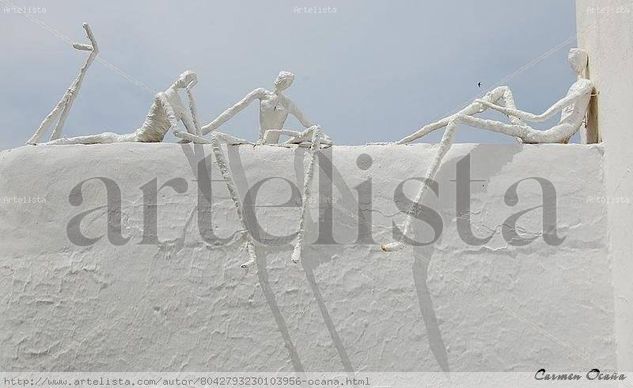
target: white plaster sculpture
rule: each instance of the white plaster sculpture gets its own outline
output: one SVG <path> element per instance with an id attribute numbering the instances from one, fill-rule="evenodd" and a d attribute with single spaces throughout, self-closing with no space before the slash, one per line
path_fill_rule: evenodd
<path id="1" fill-rule="evenodd" d="M 302 125 L 306 128 L 311 128 L 314 124 L 304 116 L 304 115 L 288 97 L 282 93 L 293 84 L 295 75 L 289 72 L 281 71 L 274 83 L 275 89 L 271 91 L 261 88 L 256 89 L 249 93 L 240 101 L 226 110 L 210 123 L 202 127 L 202 134 L 205 135 L 212 131 L 217 129 L 223 124 L 232 118 L 256 100 L 260 101 L 260 132 L 259 139 L 262 141 L 267 130 L 282 130 L 289 114 L 297 118 Z M 277 143 L 279 136 L 277 133 L 272 133 L 268 139 L 269 143 Z"/>
<path id="2" fill-rule="evenodd" d="M 240 196 L 236 185 L 230 170 L 227 159 L 222 150 L 220 139 L 224 140 L 227 144 L 244 144 L 241 140 L 225 134 L 216 131 L 210 134 L 208 139 L 200 136 L 175 130 L 174 135 L 184 140 L 199 144 L 211 144 L 212 150 L 214 154 L 217 164 L 237 213 L 241 228 L 241 239 L 244 240 L 249 260 L 241 265 L 242 268 L 247 268 L 256 261 L 255 245 L 255 241 L 246 224 Z"/>
<path id="3" fill-rule="evenodd" d="M 198 135 L 175 130 L 174 135 L 184 140 L 200 144 L 212 144 L 218 160 L 224 157 L 219 144 L 219 138 L 228 144 L 244 144 L 249 142 L 218 131 L 218 128 L 236 115 L 256 99 L 260 99 L 260 127 L 259 144 L 278 144 L 281 135 L 290 137 L 283 145 L 310 146 L 308 161 L 304 167 L 304 184 L 302 196 L 302 205 L 298 231 L 291 259 L 295 263 L 300 261 L 303 245 L 303 238 L 305 231 L 305 217 L 311 196 L 310 186 L 312 182 L 316 153 L 322 146 L 332 146 L 332 140 L 326 135 L 322 133 L 321 128 L 308 120 L 289 98 L 281 93 L 292 85 L 295 75 L 282 70 L 275 81 L 275 90 L 271 92 L 262 88 L 254 90 L 238 103 L 226 110 L 212 122 L 201 129 L 202 135 L 211 134 L 209 141 Z M 254 240 L 246 228 L 240 201 L 228 168 L 222 174 L 232 197 L 241 222 L 245 230 L 244 235 L 247 241 L 250 260 L 241 266 L 246 268 L 254 263 L 256 259 L 253 246 Z M 301 132 L 283 128 L 289 114 L 295 116 L 307 129 Z"/>
<path id="4" fill-rule="evenodd" d="M 205 139 L 200 136 L 202 130 L 199 124 L 195 99 L 189 88 L 188 94 L 191 119 L 194 129 L 188 133 L 182 132 L 175 129 L 174 134 L 184 140 L 199 143 L 211 144 L 214 155 L 219 169 L 224 180 L 236 210 L 241 227 L 241 237 L 245 242 L 247 253 L 249 258 L 247 262 L 241 265 L 242 268 L 246 268 L 255 262 L 256 258 L 254 239 L 248 229 L 244 218 L 242 206 L 236 184 L 230 171 L 227 160 L 222 150 L 220 141 L 218 139 L 217 132 L 211 134 L 209 140 Z M 224 137 L 225 140 L 232 141 L 237 141 L 241 140 L 222 133 L 222 135 L 230 137 Z"/>
<path id="5" fill-rule="evenodd" d="M 31 138 L 27 142 L 27 144 L 36 144 L 48 128 L 57 120 L 57 123 L 54 128 L 51 135 L 50 140 L 60 139 L 64 124 L 73 103 L 78 94 L 88 69 L 98 54 L 98 46 L 90 27 L 87 23 L 83 23 L 83 27 L 90 42 L 90 44 L 73 43 L 73 48 L 83 51 L 90 51 L 90 54 L 81 68 L 77 77 L 51 112 L 47 115 Z"/>
<path id="6" fill-rule="evenodd" d="M 264 145 L 269 137 L 273 135 L 276 141 L 282 134 L 291 137 L 287 144 L 296 144 L 300 146 L 305 146 L 308 138 L 310 150 L 306 164 L 304 160 L 304 182 L 302 196 L 302 204 L 298 231 L 291 259 L 292 263 L 299 263 L 303 247 L 303 239 L 305 232 L 305 217 L 311 198 L 311 186 L 314 174 L 316 157 L 316 153 L 321 147 L 321 139 L 323 135 L 319 126 L 315 125 L 302 132 L 287 130 L 267 130 L 264 137 Z M 238 218 L 243 229 L 242 234 L 246 244 L 249 260 L 240 266 L 246 268 L 255 263 L 256 257 L 254 246 L 254 239 L 248 230 L 244 217 L 239 195 L 227 162 L 220 145 L 220 139 L 229 144 L 244 144 L 245 141 L 215 130 L 210 133 L 209 139 L 181 131 L 175 130 L 174 135 L 179 138 L 199 144 L 211 144 L 217 163 L 237 212 Z M 330 146 L 332 141 L 327 137 Z"/>
<path id="7" fill-rule="evenodd" d="M 588 54 L 583 50 L 574 48 L 569 51 L 568 59 L 572 68 L 577 73 L 577 80 L 569 89 L 566 96 L 554 104 L 542 114 L 534 114 L 516 109 L 510 90 L 506 87 L 497 88 L 456 114 L 425 126 L 413 134 L 399 141 L 398 144 L 407 144 L 436 130 L 445 127 L 445 131 L 436 154 L 426 173 L 426 179 L 434 179 L 444 157 L 450 148 L 457 126 L 461 123 L 515 137 L 524 143 L 567 143 L 572 136 L 580 129 L 585 119 L 594 86 L 592 82 L 584 77 L 588 61 Z M 402 236 L 408 235 L 416 203 L 420 203 L 430 188 L 427 184 L 423 183 L 405 219 L 402 230 Z M 481 112 L 488 108 L 493 109 L 505 114 L 510 118 L 510 123 L 506 123 L 474 117 L 473 115 Z M 522 122 L 543 122 L 550 118 L 558 112 L 562 112 L 558 125 L 546 130 L 537 130 Z M 396 241 L 391 243 L 382 245 L 381 249 L 388 252 L 402 249 L 404 245 L 402 241 Z"/>
<path id="8" fill-rule="evenodd" d="M 301 259 L 303 247 L 303 240 L 305 232 L 305 219 L 309 203 L 311 199 L 311 186 L 314 174 L 315 166 L 315 162 L 317 158 L 316 152 L 321 148 L 321 132 L 320 127 L 316 126 L 311 128 L 313 129 L 310 134 L 312 137 L 308 163 L 305 164 L 304 169 L 304 181 L 302 197 L 302 202 L 299 226 L 291 259 L 292 263 L 299 263 Z M 299 139 L 302 135 L 294 136 L 294 139 Z"/>
<path id="9" fill-rule="evenodd" d="M 194 120 L 195 106 L 192 102 L 191 90 L 197 83 L 197 75 L 191 71 L 185 71 L 179 77 L 168 89 L 157 94 L 142 126 L 132 133 L 120 134 L 109 132 L 91 135 L 57 139 L 44 144 L 53 145 L 80 144 L 99 144 L 123 142 L 161 142 L 168 131 L 172 128 L 177 127 L 179 122 L 183 123 L 188 132 L 194 134 L 199 133 Z M 187 93 L 190 107 L 185 107 L 179 95 L 179 91 L 185 89 Z"/>

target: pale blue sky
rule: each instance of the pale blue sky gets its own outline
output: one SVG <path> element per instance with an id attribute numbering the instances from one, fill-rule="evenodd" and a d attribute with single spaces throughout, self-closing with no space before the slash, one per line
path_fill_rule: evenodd
<path id="1" fill-rule="evenodd" d="M 0 1 L 0 69 L 3 79 L 0 95 L 0 149 L 22 145 L 66 90 L 87 55 L 72 49 L 67 43 L 41 26 L 40 21 L 76 41 L 85 41 L 81 22 L 90 22 L 101 49 L 101 57 L 127 74 L 127 79 L 98 61 L 92 66 L 64 129 L 67 136 L 107 131 L 131 132 L 142 123 L 154 93 L 137 85 L 142 83 L 155 92 L 166 88 L 183 70 L 190 69 L 198 73 L 200 82 L 195 90 L 201 119 L 205 124 L 257 86 L 269 88 L 280 69 L 294 72 L 298 76 L 287 93 L 310 119 L 320 124 L 338 144 L 363 144 L 367 142 L 396 140 L 453 110 L 576 33 L 574 0 L 479 0 L 475 1 L 369 0 L 154 0 L 62 1 L 10 0 L 19 7 L 45 8 L 46 12 L 31 9 L 32 21 Z M 520 108 L 540 113 L 563 95 L 574 79 L 566 61 L 567 49 L 576 43 L 571 43 L 508 81 Z M 258 132 L 257 107 L 253 105 L 223 128 L 226 132 L 255 140 Z M 458 142 L 506 143 L 513 140 L 465 127 L 457 135 Z M 297 7 L 330 8 L 330 13 L 297 13 Z M 300 128 L 295 121 L 288 122 L 289 128 Z M 438 133 L 427 141 L 438 141 Z"/>

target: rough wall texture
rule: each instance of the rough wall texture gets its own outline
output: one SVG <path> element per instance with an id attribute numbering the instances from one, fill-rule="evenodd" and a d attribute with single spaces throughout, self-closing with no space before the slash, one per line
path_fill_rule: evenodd
<path id="1" fill-rule="evenodd" d="M 591 78 L 599 93 L 595 100 L 595 119 L 604 143 L 606 159 L 605 164 L 606 192 L 608 201 L 611 260 L 613 264 L 616 316 L 616 333 L 618 344 L 618 367 L 622 370 L 633 370 L 633 283 L 630 278 L 633 273 L 633 245 L 631 221 L 633 217 L 632 197 L 633 185 L 631 146 L 633 142 L 633 132 L 630 124 L 633 120 L 633 111 L 630 107 L 633 100 L 633 0 L 577 0 L 577 25 L 579 46 L 588 51 L 590 60 L 589 68 Z"/>
<path id="2" fill-rule="evenodd" d="M 204 242 L 198 227 L 227 238 L 237 230 L 236 215 L 216 169 L 211 166 L 213 222 L 197 216 L 198 187 L 208 184 L 200 160 L 212 154 L 209 147 L 169 144 L 119 144 L 95 146 L 25 147 L 0 153 L 0 370 L 116 371 L 161 370 L 273 371 L 282 370 L 332 371 L 353 370 L 378 371 L 532 371 L 545 366 L 551 370 L 607 369 L 615 367 L 614 316 L 610 266 L 607 256 L 607 224 L 602 173 L 603 153 L 600 145 L 455 145 L 438 175 L 439 195 L 426 201 L 443 219 L 442 235 L 434 244 L 386 254 L 378 250 L 379 243 L 391 241 L 392 222 L 401 223 L 403 218 L 394 201 L 395 188 L 406 178 L 422 176 L 436 149 L 434 145 L 334 147 L 319 162 L 324 171 L 331 160 L 332 174 L 321 173 L 315 180 L 316 201 L 312 203 L 303 264 L 290 264 L 291 245 L 266 234 L 281 236 L 295 232 L 299 210 L 288 183 L 279 179 L 263 182 L 248 214 L 258 218 L 261 229 L 257 266 L 245 271 L 238 266 L 246 258 L 239 242 L 222 245 Z M 242 146 L 228 148 L 230 165 L 242 195 L 265 177 L 284 177 L 301 188 L 303 151 L 283 148 Z M 510 245 L 501 233 L 510 216 L 543 203 L 541 188 L 535 180 L 527 180 L 518 185 L 518 203 L 507 204 L 504 195 L 513 184 L 528 177 L 546 178 L 556 189 L 557 234 L 566 238 L 558 247 L 544 242 L 541 208 L 523 214 L 515 229 L 523 238 L 534 237 L 535 241 L 523 246 Z M 473 234 L 481 238 L 492 235 L 490 241 L 478 247 L 462 242 L 456 227 L 456 163 L 469 154 L 471 159 L 471 213 Z M 187 190 L 161 189 L 158 196 L 158 244 L 142 244 L 144 214 L 143 188 L 155 178 L 159 187 L 174 178 L 185 178 Z M 74 216 L 99 206 L 80 225 L 85 236 L 96 237 L 106 234 L 106 215 L 121 216 L 122 236 L 131 240 L 110 242 L 106 236 L 89 246 L 73 245 L 66 228 Z M 109 177 L 121 191 L 121 212 L 106 209 L 105 184 L 94 179 L 84 183 L 81 198 L 71 191 L 82 181 L 97 177 Z M 433 234 L 428 224 L 417 222 L 416 235 L 429 237 Z M 417 181 L 403 186 L 410 199 L 418 189 Z M 337 244 L 327 244 L 327 224 L 331 223 Z M 332 195 L 327 194 L 328 175 L 333 176 Z M 322 237 L 317 245 L 318 225 L 322 225 Z M 359 207 L 363 218 L 359 232 Z"/>

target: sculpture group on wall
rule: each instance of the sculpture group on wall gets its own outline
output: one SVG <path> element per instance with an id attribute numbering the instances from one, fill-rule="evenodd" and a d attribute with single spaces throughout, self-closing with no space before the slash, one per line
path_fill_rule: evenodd
<path id="1" fill-rule="evenodd" d="M 290 98 L 282 93 L 294 82 L 294 74 L 284 71 L 279 73 L 272 91 L 261 88 L 255 89 L 208 124 L 200 126 L 192 90 L 197 83 L 197 74 L 185 70 L 169 88 L 156 95 L 144 122 L 140 128 L 128 134 L 105 133 L 66 138 L 62 137 L 64 122 L 79 91 L 87 70 L 98 54 L 98 46 L 89 25 L 84 22 L 83 27 L 91 44 L 72 44 L 75 49 L 91 52 L 77 77 L 59 102 L 43 121 L 27 144 L 37 144 L 47 129 L 56 121 L 47 145 L 86 144 L 97 144 L 127 142 L 161 142 L 170 130 L 183 142 L 211 145 L 217 163 L 235 207 L 242 229 L 242 235 L 249 258 L 241 267 L 248 267 L 256 261 L 254 238 L 249 232 L 244 219 L 241 201 L 222 149 L 222 144 L 232 145 L 245 144 L 275 145 L 309 147 L 305 165 L 301 213 L 292 261 L 299 262 L 302 254 L 305 218 L 315 166 L 316 152 L 324 147 L 332 146 L 332 139 L 321 131 L 320 126 L 309 120 Z M 505 86 L 496 88 L 458 112 L 436 122 L 428 124 L 410 135 L 392 144 L 407 145 L 437 130 L 444 129 L 444 133 L 436 153 L 426 172 L 426 181 L 434 179 L 445 156 L 451 147 L 458 125 L 462 124 L 511 136 L 523 143 L 567 143 L 574 134 L 579 131 L 585 119 L 594 87 L 591 81 L 585 77 L 589 55 L 583 50 L 575 48 L 570 50 L 568 58 L 572 68 L 577 73 L 577 80 L 569 89 L 566 95 L 541 114 L 534 114 L 517 109 L 511 90 Z M 220 127 L 255 101 L 259 100 L 259 116 L 260 132 L 257 142 L 253 143 L 219 131 Z M 416 204 L 424 200 L 430 186 L 423 182 L 404 221 L 401 237 L 408 235 Z M 535 129 L 526 123 L 546 121 L 560 112 L 561 116 L 558 124 L 546 130 Z M 476 116 L 489 109 L 503 113 L 508 118 L 507 122 L 485 119 Z M 305 129 L 299 132 L 284 127 L 289 115 L 294 116 Z M 399 250 L 405 245 L 401 240 L 381 245 L 382 250 L 386 252 Z M 181 90 L 186 93 L 188 102 L 184 104 L 180 96 Z M 278 143 L 283 135 L 288 138 L 284 143 Z M 181 123 L 186 131 L 178 130 Z"/>

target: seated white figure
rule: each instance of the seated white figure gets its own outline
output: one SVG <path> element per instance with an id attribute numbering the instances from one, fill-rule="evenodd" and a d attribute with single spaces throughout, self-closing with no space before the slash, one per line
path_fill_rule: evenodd
<path id="1" fill-rule="evenodd" d="M 568 59 L 572 68 L 577 73 L 577 80 L 569 89 L 566 95 L 541 114 L 534 114 L 516 109 L 511 93 L 507 87 L 498 88 L 456 114 L 422 128 L 413 134 L 399 141 L 398 144 L 407 144 L 435 130 L 446 127 L 440 146 L 426 174 L 426 179 L 434 179 L 444 157 L 450 148 L 458 125 L 462 123 L 470 126 L 504 134 L 515 137 L 524 143 L 567 143 L 572 136 L 580 129 L 585 119 L 594 86 L 592 82 L 584 76 L 588 61 L 588 54 L 583 50 L 574 48 L 569 51 Z M 479 113 L 488 108 L 496 110 L 507 115 L 510 119 L 509 123 L 473 117 L 474 114 Z M 544 130 L 534 129 L 523 122 L 544 122 L 559 112 L 561 116 L 559 123 L 550 129 Z M 402 228 L 403 236 L 408 234 L 415 206 L 411 206 Z M 404 244 L 400 241 L 381 245 L 382 251 L 395 251 L 403 248 Z M 415 199 L 414 204 L 420 203 L 429 189 L 429 185 L 423 183 Z"/>

